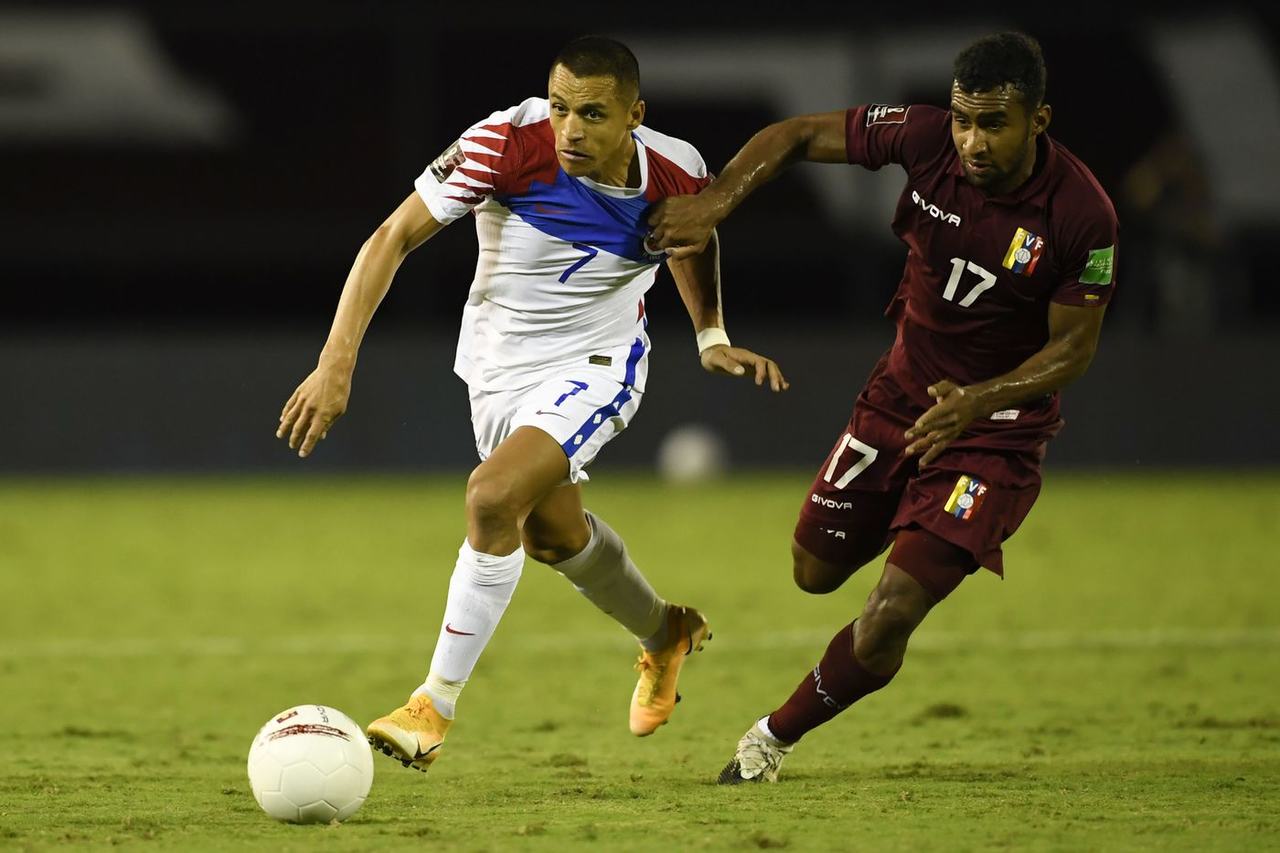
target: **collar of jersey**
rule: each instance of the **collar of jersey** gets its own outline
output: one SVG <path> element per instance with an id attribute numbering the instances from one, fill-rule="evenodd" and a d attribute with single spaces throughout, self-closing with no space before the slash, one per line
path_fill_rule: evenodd
<path id="1" fill-rule="evenodd" d="M 647 189 L 648 177 L 648 166 L 647 149 L 634 131 L 631 135 L 636 147 L 636 155 L 639 159 L 640 177 L 640 184 L 638 188 L 618 187 L 597 182 L 584 176 L 575 179 L 597 193 L 618 198 L 633 198 L 643 196 Z"/>

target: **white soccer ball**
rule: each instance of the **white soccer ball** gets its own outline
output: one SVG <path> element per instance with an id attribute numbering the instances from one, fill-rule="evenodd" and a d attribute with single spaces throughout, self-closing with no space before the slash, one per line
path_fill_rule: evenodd
<path id="1" fill-rule="evenodd" d="M 355 813 L 366 799 L 372 783 L 374 770 L 371 750 L 361 727 L 339 710 L 320 705 L 300 705 L 277 714 L 262 727 L 255 738 L 248 755 L 248 776 L 256 801 L 268 815 L 278 820 L 299 823 L 325 823 L 345 820 Z"/>
<path id="2" fill-rule="evenodd" d="M 723 438 L 711 428 L 700 424 L 684 424 L 670 431 L 663 439 L 658 449 L 657 464 L 658 472 L 663 479 L 678 483 L 696 483 L 721 477 L 728 471 L 729 457 L 727 445 Z"/>

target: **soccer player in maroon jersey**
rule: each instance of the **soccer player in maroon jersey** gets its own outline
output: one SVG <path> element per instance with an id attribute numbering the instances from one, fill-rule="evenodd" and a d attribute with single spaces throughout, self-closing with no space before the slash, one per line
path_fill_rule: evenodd
<path id="1" fill-rule="evenodd" d="M 653 211 L 651 242 L 678 255 L 702 248 L 714 227 L 755 189 L 795 161 L 846 162 L 874 170 L 897 163 L 907 176 L 891 227 L 908 249 L 904 274 L 886 314 L 897 324 L 896 341 L 871 372 L 846 427 L 820 469 L 802 508 L 792 544 L 795 583 L 808 593 L 829 593 L 886 548 L 890 548 L 882 575 L 858 618 L 837 632 L 819 662 L 782 705 L 750 727 L 718 781 L 775 781 L 781 761 L 803 735 L 893 679 L 901 666 L 910 636 L 930 610 L 980 567 L 1003 574 L 1001 543 L 1015 532 L 1038 496 L 1046 442 L 1060 429 L 1058 390 L 1084 373 L 1094 355 L 1105 308 L 1112 294 L 1118 225 L 1112 204 L 1088 168 L 1047 134 L 1052 109 L 1043 101 L 1046 75 L 1039 44 L 1023 34 L 1005 33 L 984 37 L 962 51 L 955 61 L 949 111 L 925 105 L 872 105 L 789 119 L 756 133 L 703 194 L 670 199 Z"/>

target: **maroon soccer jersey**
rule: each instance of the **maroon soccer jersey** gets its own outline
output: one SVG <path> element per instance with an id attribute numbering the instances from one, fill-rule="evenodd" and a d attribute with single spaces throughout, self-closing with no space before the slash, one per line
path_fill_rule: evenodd
<path id="1" fill-rule="evenodd" d="M 991 195 L 967 183 L 950 131 L 950 112 L 936 107 L 867 105 L 846 111 L 847 161 L 875 170 L 893 162 L 903 167 L 908 177 L 891 227 L 908 249 L 903 277 L 886 314 L 897 323 L 897 336 L 886 366 L 891 376 L 923 409 L 932 403 L 925 389 L 938 380 L 949 379 L 963 385 L 988 380 L 1012 370 L 1047 344 L 1049 302 L 1078 306 L 1105 306 L 1113 290 L 1118 225 L 1112 204 L 1088 168 L 1045 134 L 1038 139 L 1036 167 L 1027 182 L 1007 195 Z M 1059 426 L 1057 393 L 974 423 L 965 434 L 984 434 L 990 446 L 1018 447 L 1053 436 Z"/>

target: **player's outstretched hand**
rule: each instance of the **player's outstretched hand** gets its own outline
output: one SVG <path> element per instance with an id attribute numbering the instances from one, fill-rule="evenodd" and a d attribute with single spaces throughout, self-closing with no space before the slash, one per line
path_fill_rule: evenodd
<path id="1" fill-rule="evenodd" d="M 754 375 L 756 385 L 763 386 L 767 380 L 772 391 L 779 392 L 789 389 L 789 383 L 783 375 L 778 365 L 773 360 L 746 349 L 724 345 L 711 346 L 700 354 L 702 366 L 709 372 L 737 376 Z"/>
<path id="2" fill-rule="evenodd" d="M 668 256 L 677 260 L 699 254 L 706 248 L 716 224 L 709 196 L 705 194 L 668 197 L 655 205 L 647 219 L 650 229 L 645 241 L 645 248 L 649 251 L 666 251 Z"/>
<path id="3" fill-rule="evenodd" d="M 335 421 L 345 413 L 350 395 L 351 372 L 339 367 L 317 367 L 298 387 L 283 407 L 276 437 L 288 440 L 289 448 L 298 450 L 298 455 L 303 458 L 308 457 L 318 442 L 327 436 L 328 431 Z"/>
<path id="4" fill-rule="evenodd" d="M 920 466 L 928 465 L 939 455 L 952 440 L 959 436 L 972 421 L 981 416 L 981 402 L 976 395 L 948 380 L 942 380 L 929 387 L 927 392 L 937 401 L 904 434 L 911 443 L 905 449 L 904 454 L 908 456 L 922 454 Z"/>

